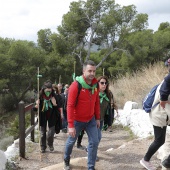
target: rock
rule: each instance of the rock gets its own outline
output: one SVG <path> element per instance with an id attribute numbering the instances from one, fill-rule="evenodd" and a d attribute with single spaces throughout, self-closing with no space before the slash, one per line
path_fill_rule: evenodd
<path id="1" fill-rule="evenodd" d="M 3 151 L 1 149 L 0 151 L 0 170 L 5 170 L 5 166 L 6 166 L 7 159 Z"/>
<path id="2" fill-rule="evenodd" d="M 138 103 L 130 101 L 127 101 L 124 106 L 123 110 L 129 111 L 133 109 L 138 109 L 139 108 Z"/>

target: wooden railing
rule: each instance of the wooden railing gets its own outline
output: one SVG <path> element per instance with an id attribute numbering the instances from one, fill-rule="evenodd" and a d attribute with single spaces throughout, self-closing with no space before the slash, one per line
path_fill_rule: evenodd
<path id="1" fill-rule="evenodd" d="M 33 110 L 32 109 L 34 105 L 34 99 L 31 99 L 31 104 L 30 104 L 26 106 L 25 107 L 25 103 L 22 101 L 20 101 L 18 105 L 19 111 L 19 156 L 23 158 L 25 158 L 25 139 L 31 132 L 31 140 L 32 142 L 36 141 L 33 139 L 35 139 L 34 134 L 34 130 L 35 126 L 39 123 L 36 121 L 35 123 L 35 114 Z M 30 122 L 31 126 L 25 130 L 25 113 L 27 112 L 30 111 L 31 113 L 31 118 Z"/>

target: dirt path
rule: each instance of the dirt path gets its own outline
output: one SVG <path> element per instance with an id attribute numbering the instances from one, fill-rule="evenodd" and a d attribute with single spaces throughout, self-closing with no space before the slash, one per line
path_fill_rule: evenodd
<path id="1" fill-rule="evenodd" d="M 131 139 L 131 135 L 130 135 L 129 131 L 125 131 L 122 127 L 118 126 L 113 129 L 113 132 L 109 132 L 105 131 L 103 132 L 103 136 L 100 144 L 98 150 L 99 161 L 96 164 L 96 170 L 140 170 L 145 169 L 138 163 L 145 153 L 153 138 L 141 139 Z M 59 164 L 58 167 L 54 169 L 58 170 L 62 169 L 63 155 L 67 134 L 61 133 L 55 137 L 54 143 L 55 151 L 51 154 L 48 149 L 46 153 L 40 155 L 39 148 L 38 144 L 31 143 L 27 145 L 27 150 L 26 155 L 28 158 L 28 160 L 23 159 L 17 162 L 19 169 L 28 170 L 38 170 L 52 165 Z M 71 160 L 73 161 L 75 157 L 76 158 L 83 158 L 81 159 L 77 159 L 73 162 L 71 162 L 71 166 L 73 170 L 87 170 L 86 159 L 83 157 L 87 157 L 85 150 L 81 150 L 74 147 Z M 154 156 L 151 160 L 153 164 L 157 169 L 157 170 L 161 170 L 160 161 Z M 82 144 L 85 146 L 87 145 L 87 137 L 85 133 Z"/>

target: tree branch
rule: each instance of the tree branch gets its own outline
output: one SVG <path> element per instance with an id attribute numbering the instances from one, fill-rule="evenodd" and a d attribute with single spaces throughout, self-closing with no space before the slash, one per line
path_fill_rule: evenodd
<path id="1" fill-rule="evenodd" d="M 113 49 L 105 55 L 96 67 L 97 68 L 101 66 L 103 62 L 107 59 L 107 57 L 115 51 L 119 50 L 124 52 L 127 53 L 127 50 L 122 49 L 118 48 L 115 48 Z"/>

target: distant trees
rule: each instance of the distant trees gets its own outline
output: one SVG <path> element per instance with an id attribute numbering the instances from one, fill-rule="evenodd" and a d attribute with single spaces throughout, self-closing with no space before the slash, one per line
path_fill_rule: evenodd
<path id="1" fill-rule="evenodd" d="M 75 70 L 76 75 L 80 75 L 82 70 L 82 65 L 86 60 L 91 59 L 95 61 L 98 65 L 97 72 L 97 76 L 103 74 L 107 75 L 110 78 L 116 78 L 118 74 L 126 74 L 126 72 L 131 73 L 141 69 L 143 65 L 152 64 L 159 60 L 164 61 L 170 57 L 170 23 L 166 22 L 161 24 L 156 32 L 150 29 L 147 29 L 148 23 L 148 14 L 138 14 L 134 5 L 124 6 L 122 7 L 113 0 L 89 0 L 85 1 L 71 2 L 69 12 L 63 15 L 62 24 L 57 28 L 58 32 L 53 34 L 50 29 L 42 29 L 38 31 L 38 44 L 26 41 L 18 41 L 10 39 L 6 39 L 0 38 L 0 92 L 4 89 L 9 89 L 10 96 L 16 104 L 23 99 L 26 93 L 31 89 L 37 85 L 37 67 L 40 67 L 40 72 L 43 76 L 40 83 L 47 79 L 50 79 L 54 82 L 58 82 L 60 77 L 62 83 L 72 83 L 72 74 Z M 74 71 L 74 64 L 76 60 L 76 67 Z"/>
<path id="2" fill-rule="evenodd" d="M 4 54 L 0 53 L 0 62 L 1 66 L 0 73 L 0 85 L 1 93 L 3 88 L 9 89 L 8 101 L 12 100 L 16 106 L 21 99 L 22 101 L 25 95 L 28 91 L 33 89 L 33 86 L 36 81 L 37 67 L 40 66 L 44 67 L 45 56 L 43 52 L 41 52 L 41 50 L 36 47 L 34 43 L 26 41 L 17 41 L 6 39 L 0 39 L 0 43 L 3 48 L 3 45 L 8 44 L 4 53 Z"/>
<path id="3" fill-rule="evenodd" d="M 61 55 L 70 55 L 78 57 L 81 64 L 90 58 L 92 47 L 97 46 L 99 50 L 103 49 L 102 56 L 100 60 L 98 60 L 98 68 L 105 61 L 110 54 L 117 50 L 121 50 L 123 52 L 127 51 L 121 47 L 124 42 L 124 38 L 130 33 L 137 31 L 141 31 L 146 29 L 148 24 L 148 18 L 147 14 L 137 14 L 136 8 L 134 5 L 126 6 L 121 7 L 120 5 L 116 4 L 114 0 L 88 0 L 86 1 L 72 2 L 70 5 L 70 11 L 63 16 L 62 25 L 58 27 L 58 33 L 51 36 L 53 44 L 53 48 Z"/>

